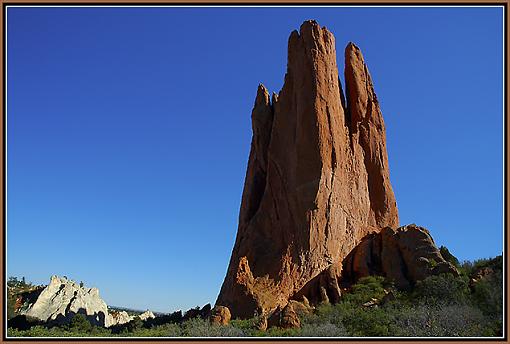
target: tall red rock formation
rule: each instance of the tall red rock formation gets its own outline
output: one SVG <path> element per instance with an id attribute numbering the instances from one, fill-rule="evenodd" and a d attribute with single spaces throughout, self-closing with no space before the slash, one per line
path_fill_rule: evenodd
<path id="1" fill-rule="evenodd" d="M 311 280 L 333 264 L 340 262 L 365 235 L 388 226 L 396 228 L 399 222 L 395 198 L 390 184 L 384 123 L 370 75 L 359 49 L 351 42 L 345 49 L 346 102 L 339 81 L 334 37 L 326 28 L 322 28 L 314 21 L 305 21 L 299 30 L 291 33 L 288 45 L 288 62 L 284 85 L 278 96 L 273 94 L 272 100 L 263 84 L 259 86 L 252 114 L 253 135 L 239 218 L 239 227 L 228 270 L 216 304 L 229 307 L 233 317 L 249 317 L 285 306 L 290 298 Z"/>

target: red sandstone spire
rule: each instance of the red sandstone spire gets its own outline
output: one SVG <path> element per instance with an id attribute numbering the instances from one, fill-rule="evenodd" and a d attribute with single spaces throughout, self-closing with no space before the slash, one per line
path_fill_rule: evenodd
<path id="1" fill-rule="evenodd" d="M 279 306 L 283 306 L 311 280 L 334 263 L 336 267 L 367 233 L 380 230 L 387 226 L 398 227 L 398 214 L 394 195 L 390 184 L 384 124 L 368 71 L 358 48 L 349 43 L 346 50 L 347 108 L 339 82 L 334 37 L 326 28 L 322 28 L 314 21 L 305 21 L 298 32 L 292 32 L 289 39 L 287 71 L 283 88 L 270 104 L 268 91 L 260 85 L 252 113 L 253 136 L 239 219 L 239 227 L 228 270 L 216 304 L 229 307 L 233 317 L 252 317 L 254 312 L 267 314 Z M 340 269 L 330 269 L 332 274 L 340 273 Z"/>

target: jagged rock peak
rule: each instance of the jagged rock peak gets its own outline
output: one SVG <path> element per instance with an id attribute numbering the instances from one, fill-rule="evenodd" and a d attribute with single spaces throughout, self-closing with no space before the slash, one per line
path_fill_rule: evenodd
<path id="1" fill-rule="evenodd" d="M 258 106 L 256 105 L 261 104 L 270 105 L 269 96 L 269 92 L 265 86 L 261 83 L 260 83 L 257 90 L 257 94 L 255 102 L 255 106 Z"/>
<path id="2" fill-rule="evenodd" d="M 371 232 L 377 232 L 386 226 L 398 227 L 398 213 L 389 177 L 384 123 L 370 77 L 362 56 L 354 45 L 347 46 L 345 73 L 348 94 L 345 98 L 339 80 L 334 35 L 314 21 L 305 21 L 298 32 L 294 30 L 289 37 L 287 70 L 282 90 L 270 102 L 268 89 L 259 84 L 252 114 L 253 135 L 240 210 L 238 230 L 228 270 L 216 304 L 228 307 L 234 317 L 252 317 L 254 313 L 267 314 L 279 307 L 283 309 L 291 296 L 297 293 L 310 281 L 333 264 L 339 264 L 361 239 Z M 336 276 L 342 269 L 330 269 L 329 275 Z"/>

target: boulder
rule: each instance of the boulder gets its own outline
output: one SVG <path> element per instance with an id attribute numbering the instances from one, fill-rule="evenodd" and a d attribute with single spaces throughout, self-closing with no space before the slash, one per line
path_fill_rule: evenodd
<path id="1" fill-rule="evenodd" d="M 394 282 L 396 287 L 405 289 L 424 279 L 429 276 L 444 273 L 451 273 L 457 276 L 459 272 L 452 264 L 444 260 L 427 229 L 411 224 L 397 229 L 387 228 L 376 234 L 370 234 L 361 241 L 344 260 L 343 264 L 342 281 L 354 283 L 359 279 L 371 275 L 381 275 Z"/>
<path id="2" fill-rule="evenodd" d="M 299 30 L 291 33 L 288 44 L 288 59 L 284 85 L 280 93 L 271 95 L 263 85 L 259 85 L 251 117 L 253 134 L 240 211 L 238 230 L 227 273 L 216 303 L 227 306 L 234 317 L 249 318 L 255 314 L 268 314 L 287 305 L 289 299 L 332 264 L 338 264 L 368 234 L 388 226 L 396 228 L 399 222 L 395 197 L 390 183 L 384 122 L 369 72 L 359 48 L 350 43 L 345 50 L 345 68 L 346 92 L 345 96 L 339 80 L 334 35 L 314 21 L 305 21 Z M 333 301 L 340 296 L 333 279 L 329 277 L 329 282 L 319 285 Z"/>
<path id="3" fill-rule="evenodd" d="M 299 302 L 295 300 L 290 300 L 286 306 L 282 308 L 277 308 L 271 315 L 268 320 L 268 327 L 293 328 L 300 328 L 301 324 L 300 317 L 313 311 L 313 308 L 308 305 L 304 302 Z"/>
<path id="4" fill-rule="evenodd" d="M 295 309 L 294 307 L 288 305 L 283 309 L 280 323 L 280 327 L 285 328 L 300 328 L 301 326 L 301 322 L 298 313 Z"/>
<path id="5" fill-rule="evenodd" d="M 228 325 L 230 321 L 231 317 L 231 314 L 229 308 L 222 306 L 216 305 L 212 310 L 211 312 L 210 321 L 212 324 L 221 325 Z"/>

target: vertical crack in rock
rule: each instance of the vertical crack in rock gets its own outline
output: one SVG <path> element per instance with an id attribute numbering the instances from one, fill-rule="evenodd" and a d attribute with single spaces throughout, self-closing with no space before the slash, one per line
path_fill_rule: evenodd
<path id="1" fill-rule="evenodd" d="M 228 269 L 216 303 L 229 308 L 234 319 L 252 317 L 254 312 L 268 314 L 286 305 L 289 299 L 327 269 L 323 278 L 333 288 L 340 273 L 338 265 L 364 236 L 385 227 L 398 225 L 398 211 L 389 178 L 384 124 L 369 74 L 360 51 L 352 44 L 348 45 L 345 52 L 346 97 L 344 97 L 338 73 L 334 35 L 314 21 L 305 21 L 298 30 L 290 34 L 288 45 L 288 59 L 283 88 L 270 102 L 269 93 L 263 85 L 259 86 L 252 114 L 253 136 L 240 210 L 238 230 Z M 339 291 L 326 290 L 330 297 L 336 298 Z"/>
<path id="2" fill-rule="evenodd" d="M 330 218 L 332 202 L 333 191 L 333 187 L 335 175 L 335 171 L 337 166 L 336 159 L 336 151 L 334 145 L 332 141 L 331 158 L 331 178 L 329 182 L 329 193 L 327 202 L 326 217 L 326 221 L 325 232 L 326 236 L 325 245 L 327 241 L 331 231 L 330 226 Z M 326 106 L 328 125 L 330 132 L 331 142 L 334 136 L 332 125 L 332 117 L 328 106 Z"/>
<path id="3" fill-rule="evenodd" d="M 265 189 L 268 160 L 268 148 L 271 135 L 271 130 L 273 119 L 273 110 L 269 100 L 269 94 L 266 88 L 261 84 L 258 88 L 257 94 L 252 114 L 252 125 L 253 135 L 250 154 L 243 195 L 243 206 L 241 209 L 239 219 L 240 223 L 248 223 L 258 209 Z"/>

